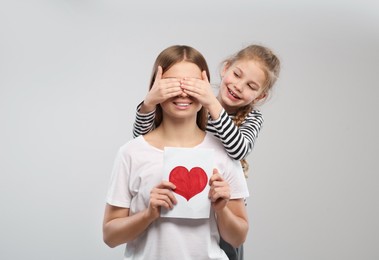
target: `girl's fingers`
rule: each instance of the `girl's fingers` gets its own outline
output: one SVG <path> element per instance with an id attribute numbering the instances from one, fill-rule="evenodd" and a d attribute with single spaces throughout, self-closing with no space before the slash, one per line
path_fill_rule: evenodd
<path id="1" fill-rule="evenodd" d="M 153 100 L 154 104 L 158 104 L 164 101 L 169 98 L 179 95 L 183 92 L 182 88 L 180 86 L 180 82 L 178 79 L 172 78 L 169 78 L 165 79 L 161 79 L 155 82 L 152 88 L 149 92 L 149 100 Z"/>
<path id="2" fill-rule="evenodd" d="M 206 71 L 202 71 L 202 80 L 207 81 L 205 82 L 209 83 L 209 81 Z"/>
<path id="3" fill-rule="evenodd" d="M 155 82 L 159 81 L 162 77 L 162 71 L 163 71 L 161 66 L 158 66 L 155 78 Z"/>

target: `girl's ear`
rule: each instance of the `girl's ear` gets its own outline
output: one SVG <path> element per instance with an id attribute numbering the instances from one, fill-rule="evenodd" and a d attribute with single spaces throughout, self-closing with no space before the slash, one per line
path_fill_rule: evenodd
<path id="1" fill-rule="evenodd" d="M 221 75 L 221 77 L 225 77 L 224 76 L 227 70 L 230 66 L 231 65 L 227 62 L 224 62 L 222 66 Z"/>
<path id="2" fill-rule="evenodd" d="M 255 103 L 266 98 L 267 96 L 267 92 L 263 92 L 254 100 L 254 104 Z"/>

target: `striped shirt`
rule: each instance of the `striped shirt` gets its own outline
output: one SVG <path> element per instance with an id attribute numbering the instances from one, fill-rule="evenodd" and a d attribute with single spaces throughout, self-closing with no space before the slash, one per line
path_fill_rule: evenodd
<path id="1" fill-rule="evenodd" d="M 263 123 L 263 116 L 259 110 L 254 110 L 250 112 L 239 127 L 236 126 L 233 121 L 233 115 L 230 115 L 223 109 L 218 119 L 214 120 L 208 114 L 208 122 L 206 130 L 220 139 L 230 157 L 236 160 L 245 159 L 252 150 Z M 137 107 L 136 117 L 133 128 L 133 137 L 146 134 L 154 128 L 154 123 L 155 111 L 144 114 L 139 112 L 142 102 Z"/>

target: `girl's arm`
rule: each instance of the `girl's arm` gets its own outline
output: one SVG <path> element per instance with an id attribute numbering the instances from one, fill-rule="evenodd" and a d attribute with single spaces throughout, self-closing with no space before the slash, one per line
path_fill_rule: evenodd
<path id="1" fill-rule="evenodd" d="M 252 150 L 261 128 L 263 123 L 263 116 L 258 110 L 254 110 L 249 113 L 240 127 L 237 127 L 232 120 L 232 118 L 223 110 L 217 120 L 212 120 L 210 116 L 208 120 L 207 131 L 212 133 L 221 140 L 227 152 L 232 159 L 238 160 L 245 159 Z"/>
<path id="2" fill-rule="evenodd" d="M 250 112 L 241 126 L 237 127 L 218 101 L 212 90 L 210 83 L 205 72 L 202 72 L 202 79 L 190 78 L 186 78 L 181 81 L 181 86 L 185 93 L 199 100 L 199 101 L 209 112 L 207 131 L 212 133 L 221 140 L 226 150 L 230 157 L 236 160 L 245 159 L 252 150 L 256 139 L 260 130 L 263 120 L 262 114 L 256 110 Z"/>
<path id="3" fill-rule="evenodd" d="M 137 107 L 136 116 L 135 121 L 133 127 L 133 138 L 135 138 L 139 136 L 140 135 L 144 135 L 151 131 L 152 130 L 154 126 L 155 112 L 155 108 L 150 112 L 146 113 L 142 113 L 141 110 L 142 105 L 143 107 L 143 102 L 141 102 Z"/>
<path id="4" fill-rule="evenodd" d="M 209 196 L 214 210 L 216 215 L 216 219 L 220 235 L 224 240 L 236 248 L 243 244 L 246 239 L 249 227 L 247 214 L 245 206 L 243 199 L 234 199 L 230 200 L 230 189 L 229 185 L 220 175 L 217 170 L 214 170 L 213 174 L 210 179 L 210 187 Z"/>
<path id="5" fill-rule="evenodd" d="M 146 96 L 143 102 L 139 104 L 137 108 L 137 112 L 135 122 L 133 126 L 133 136 L 134 138 L 140 135 L 143 135 L 149 132 L 153 129 L 154 118 L 154 114 L 156 105 L 168 99 L 169 98 L 177 96 L 181 94 L 182 90 L 180 86 L 180 80 L 175 78 L 162 78 L 162 67 L 158 66 L 156 75 L 154 79 L 154 82 Z"/>

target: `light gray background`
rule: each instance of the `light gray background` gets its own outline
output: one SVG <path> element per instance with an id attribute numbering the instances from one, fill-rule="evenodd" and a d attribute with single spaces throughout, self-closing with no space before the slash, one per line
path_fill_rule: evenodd
<path id="1" fill-rule="evenodd" d="M 0 2 L 0 208 L 0 259 L 76 259 L 122 259 L 124 245 L 112 250 L 103 244 L 101 229 L 105 195 L 114 157 L 119 146 L 130 139 L 136 104 L 145 96 L 153 61 L 160 51 L 173 44 L 188 44 L 205 54 L 212 72 L 212 82 L 217 83 L 219 63 L 228 55 L 251 43 L 263 44 L 275 49 L 282 61 L 282 72 L 272 97 L 261 109 L 265 117 L 265 123 L 253 153 L 248 157 L 253 171 L 248 181 L 252 196 L 248 203 L 251 227 L 245 247 L 247 259 L 272 260 L 379 259 L 378 215 L 378 118 L 379 32 L 379 1 L 365 1 L 314 1 L 219 1 L 141 1 L 26 0 Z"/>

